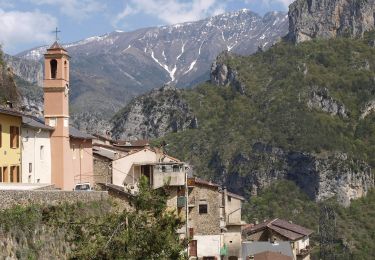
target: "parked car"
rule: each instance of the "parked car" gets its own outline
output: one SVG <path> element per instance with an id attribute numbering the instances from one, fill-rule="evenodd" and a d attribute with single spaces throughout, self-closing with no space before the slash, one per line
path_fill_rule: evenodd
<path id="1" fill-rule="evenodd" d="M 90 184 L 91 183 L 78 183 L 80 184 L 76 184 L 74 190 L 75 191 L 89 191 L 93 190 L 93 189 Z"/>

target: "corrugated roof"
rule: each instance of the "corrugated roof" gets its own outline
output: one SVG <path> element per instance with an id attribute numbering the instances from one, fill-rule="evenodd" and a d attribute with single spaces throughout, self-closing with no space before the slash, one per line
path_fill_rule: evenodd
<path id="1" fill-rule="evenodd" d="M 293 257 L 293 252 L 291 247 L 290 242 L 285 241 L 281 241 L 276 243 L 265 242 L 261 241 L 262 242 L 255 241 L 257 242 L 243 242 L 242 245 L 242 255 L 245 256 L 253 256 L 260 253 L 268 252 L 272 252 L 281 253 L 281 254 L 289 257 Z"/>
<path id="2" fill-rule="evenodd" d="M 254 260 L 292 260 L 294 259 L 290 256 L 287 256 L 277 252 L 272 252 L 266 251 L 268 252 L 265 252 L 257 254 L 254 255 Z"/>
<path id="3" fill-rule="evenodd" d="M 304 237 L 310 235 L 314 232 L 313 231 L 309 229 L 303 227 L 285 220 L 279 219 L 272 219 L 274 220 L 269 220 L 265 222 L 255 225 L 254 226 L 243 230 L 243 234 L 248 235 L 256 233 L 266 228 L 268 228 L 276 232 L 290 240 L 294 241 Z"/>
<path id="4" fill-rule="evenodd" d="M 149 140 L 131 140 L 127 141 L 121 140 L 119 141 L 118 141 L 113 145 L 120 146 L 126 146 L 124 147 L 131 146 L 142 147 L 146 146 L 150 146 Z"/>
<path id="5" fill-rule="evenodd" d="M 114 160 L 116 156 L 117 152 L 113 151 L 110 150 L 102 147 L 94 146 L 93 149 L 93 153 L 103 157 L 107 158 L 111 160 Z"/>
<path id="6" fill-rule="evenodd" d="M 71 137 L 81 139 L 93 139 L 95 138 L 91 135 L 81 132 L 77 129 L 73 127 L 69 127 L 69 133 Z"/>
<path id="7" fill-rule="evenodd" d="M 31 128 L 40 129 L 42 129 L 52 131 L 54 130 L 54 128 L 47 125 L 45 125 L 44 120 L 27 116 L 23 116 L 22 118 L 22 122 L 23 126 Z"/>
<path id="8" fill-rule="evenodd" d="M 236 198 L 240 200 L 245 201 L 245 198 L 244 197 L 237 194 L 231 192 L 227 192 L 227 195 L 231 197 Z"/>

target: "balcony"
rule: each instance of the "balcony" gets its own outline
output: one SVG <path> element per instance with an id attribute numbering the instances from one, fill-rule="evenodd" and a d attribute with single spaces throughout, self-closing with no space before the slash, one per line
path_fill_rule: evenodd
<path id="1" fill-rule="evenodd" d="M 153 176 L 153 188 L 156 189 L 166 185 L 169 186 L 184 186 L 185 184 L 185 171 L 178 165 L 158 165 L 154 167 Z"/>

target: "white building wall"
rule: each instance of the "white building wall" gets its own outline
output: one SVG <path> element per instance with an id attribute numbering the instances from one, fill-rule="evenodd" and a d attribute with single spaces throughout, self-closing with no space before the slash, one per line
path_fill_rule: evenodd
<path id="1" fill-rule="evenodd" d="M 124 186 L 124 183 L 128 184 L 137 184 L 140 177 L 140 171 L 136 170 L 134 177 L 134 183 L 133 182 L 133 173 L 132 168 L 133 164 L 138 164 L 145 163 L 143 164 L 151 163 L 155 163 L 159 162 L 160 155 L 155 152 L 148 149 L 144 149 L 142 150 L 113 161 L 112 166 L 113 180 L 113 184 L 120 186 Z M 166 156 L 162 162 L 171 162 L 172 160 Z"/>
<path id="2" fill-rule="evenodd" d="M 222 245 L 222 235 L 194 235 L 194 240 L 197 240 L 197 252 L 198 258 L 207 257 L 217 257 L 217 259 L 220 259 L 220 249 Z"/>
<path id="3" fill-rule="evenodd" d="M 21 154 L 22 166 L 22 183 L 36 183 L 51 184 L 51 154 L 50 135 L 50 131 L 45 130 L 41 130 L 30 128 L 22 128 L 21 134 L 22 138 L 22 150 Z"/>

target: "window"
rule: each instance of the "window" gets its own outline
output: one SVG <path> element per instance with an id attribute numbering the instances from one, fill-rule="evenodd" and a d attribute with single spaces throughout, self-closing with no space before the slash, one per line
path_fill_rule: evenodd
<path id="1" fill-rule="evenodd" d="M 231 196 L 228 196 L 228 200 L 230 203 L 231 199 Z"/>
<path id="2" fill-rule="evenodd" d="M 49 126 L 51 127 L 55 127 L 57 123 L 57 119 L 55 118 L 50 118 L 49 121 Z"/>
<path id="3" fill-rule="evenodd" d="M 32 173 L 32 163 L 29 163 L 29 173 Z"/>
<path id="4" fill-rule="evenodd" d="M 208 212 L 208 206 L 206 200 L 201 200 L 199 203 L 199 214 L 207 214 Z"/>
<path id="5" fill-rule="evenodd" d="M 44 160 L 44 146 L 40 146 L 40 160 Z"/>
<path id="6" fill-rule="evenodd" d="M 68 127 L 69 125 L 69 119 L 68 118 L 64 118 L 64 127 Z"/>
<path id="7" fill-rule="evenodd" d="M 57 71 L 57 60 L 54 59 L 50 61 L 51 73 L 51 79 L 56 79 Z"/>
<path id="8" fill-rule="evenodd" d="M 19 148 L 19 127 L 15 126 L 10 126 L 10 148 Z"/>
<path id="9" fill-rule="evenodd" d="M 0 183 L 3 182 L 2 169 L 2 167 L 0 167 Z"/>
<path id="10" fill-rule="evenodd" d="M 76 159 L 76 153 L 75 144 L 73 144 L 72 147 L 73 159 Z"/>
<path id="11" fill-rule="evenodd" d="M 2 126 L 0 123 L 0 147 L 2 147 Z"/>

